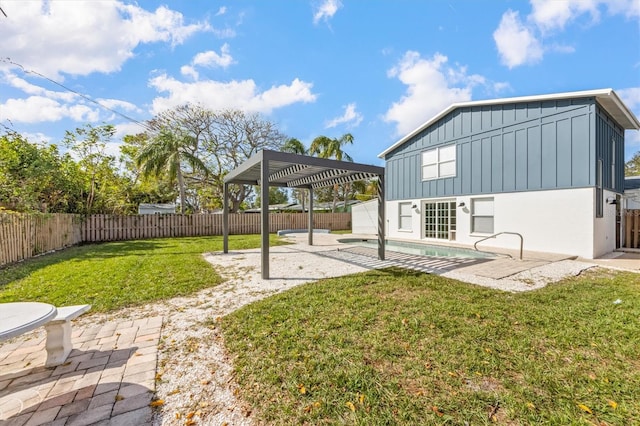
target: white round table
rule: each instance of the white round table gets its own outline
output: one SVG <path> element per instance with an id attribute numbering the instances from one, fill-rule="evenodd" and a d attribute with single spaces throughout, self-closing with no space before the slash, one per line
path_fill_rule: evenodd
<path id="1" fill-rule="evenodd" d="M 41 326 L 56 316 L 57 310 L 55 306 L 49 304 L 36 302 L 14 302 L 10 303 L 0 303 L 0 342 L 22 334 Z"/>

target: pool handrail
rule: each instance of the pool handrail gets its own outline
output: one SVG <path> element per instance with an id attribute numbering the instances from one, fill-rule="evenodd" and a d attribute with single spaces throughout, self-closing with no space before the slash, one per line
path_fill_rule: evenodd
<path id="1" fill-rule="evenodd" d="M 519 260 L 523 260 L 523 237 L 521 234 L 514 232 L 503 231 L 481 239 L 476 241 L 474 244 L 474 248 L 476 251 L 480 251 L 477 249 L 477 244 L 484 241 L 492 238 L 496 238 L 498 236 L 502 234 L 516 235 L 521 238 L 520 239 L 520 245 Z"/>

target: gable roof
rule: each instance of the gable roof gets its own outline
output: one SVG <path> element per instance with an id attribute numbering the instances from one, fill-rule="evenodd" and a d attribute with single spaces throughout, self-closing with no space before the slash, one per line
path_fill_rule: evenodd
<path id="1" fill-rule="evenodd" d="M 595 97 L 602 108 L 625 129 L 636 130 L 640 129 L 640 122 L 634 114 L 620 99 L 613 89 L 603 89 L 540 95 L 474 101 L 456 103 L 452 104 L 432 118 L 415 129 L 378 155 L 379 158 L 384 158 L 385 155 L 402 145 L 414 136 L 456 109 L 464 107 L 482 106 L 515 103 L 581 98 L 590 97 Z"/>

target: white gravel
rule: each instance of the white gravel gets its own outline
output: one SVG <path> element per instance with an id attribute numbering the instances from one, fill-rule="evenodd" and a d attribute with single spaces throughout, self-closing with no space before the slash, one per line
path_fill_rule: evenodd
<path id="1" fill-rule="evenodd" d="M 270 280 L 260 279 L 260 249 L 223 253 L 205 254 L 206 258 L 226 280 L 223 284 L 188 297 L 183 297 L 105 315 L 105 321 L 129 316 L 136 317 L 161 315 L 165 318 L 158 363 L 157 398 L 164 400 L 164 404 L 158 409 L 154 418 L 154 425 L 184 425 L 189 418 L 199 425 L 253 425 L 252 407 L 246 406 L 238 396 L 231 363 L 226 353 L 223 340 L 217 325 L 219 318 L 249 303 L 307 282 L 366 271 L 372 268 L 342 261 L 333 256 L 323 256 L 322 252 L 335 253 L 342 244 L 337 243 L 335 234 L 314 234 L 314 246 L 307 246 L 305 234 L 290 237 L 297 244 L 270 248 Z M 521 291 L 537 289 L 570 275 L 575 275 L 594 265 L 575 261 L 562 261 L 535 268 L 500 280 L 496 280 L 458 273 L 454 270 L 443 275 L 456 279 L 508 291 Z M 91 316 L 92 321 L 100 320 L 95 316 Z"/>

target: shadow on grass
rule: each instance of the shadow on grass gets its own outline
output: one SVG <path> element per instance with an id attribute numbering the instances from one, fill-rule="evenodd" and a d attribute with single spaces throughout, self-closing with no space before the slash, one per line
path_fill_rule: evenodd
<path id="1" fill-rule="evenodd" d="M 45 254 L 17 263 L 0 267 L 0 289 L 9 284 L 27 277 L 41 269 L 66 262 L 73 266 L 86 261 L 114 259 L 135 256 L 142 257 L 150 256 L 163 259 L 173 256 L 191 255 L 198 256 L 207 252 L 222 251 L 222 236 L 200 236 L 198 237 L 172 237 L 153 239 L 121 241 L 84 244 Z M 235 249 L 253 248 L 259 246 L 259 236 L 251 235 L 230 235 L 230 245 Z M 287 244 L 278 240 L 274 237 L 271 241 L 272 245 Z"/>
<path id="2" fill-rule="evenodd" d="M 107 258 L 135 254 L 143 255 L 145 251 L 155 250 L 165 245 L 161 241 L 155 242 L 151 240 L 115 242 L 96 244 L 86 244 L 70 247 L 53 252 L 43 254 L 33 258 L 20 262 L 4 266 L 0 268 L 0 288 L 14 281 L 19 280 L 28 276 L 39 269 L 52 265 L 64 262 L 75 261 L 79 261 L 96 258 Z"/>

